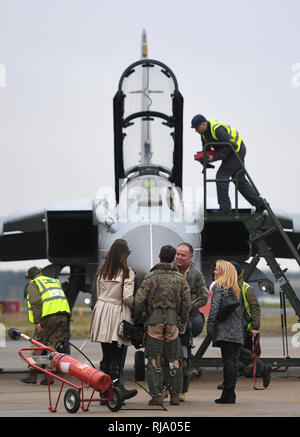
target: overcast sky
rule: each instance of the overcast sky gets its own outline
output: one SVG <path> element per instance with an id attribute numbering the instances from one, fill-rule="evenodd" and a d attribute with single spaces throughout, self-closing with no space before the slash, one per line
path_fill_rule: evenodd
<path id="1" fill-rule="evenodd" d="M 268 200 L 272 207 L 300 213 L 299 191 L 300 125 L 299 117 L 300 101 L 300 32 L 299 28 L 300 0 L 216 0 L 212 2 L 197 0 L 137 0 L 108 2 L 99 0 L 0 0 L 0 187 L 1 193 L 0 216 L 22 209 L 48 205 L 57 201 L 93 197 L 101 185 L 113 185 L 113 123 L 112 100 L 118 85 L 119 77 L 128 65 L 140 58 L 142 29 L 146 29 L 148 39 L 149 57 L 166 63 L 176 75 L 180 90 L 184 97 L 184 185 L 200 186 L 202 179 L 200 165 L 193 160 L 194 153 L 200 149 L 200 138 L 190 127 L 190 120 L 197 113 L 232 124 L 241 134 L 247 147 L 246 166 L 262 196 Z"/>

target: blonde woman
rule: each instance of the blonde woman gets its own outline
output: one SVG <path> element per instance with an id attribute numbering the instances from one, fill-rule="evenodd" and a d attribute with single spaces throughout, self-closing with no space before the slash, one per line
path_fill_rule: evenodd
<path id="1" fill-rule="evenodd" d="M 222 394 L 220 398 L 215 400 L 216 403 L 235 403 L 236 397 L 235 390 L 238 374 L 238 359 L 240 352 L 240 348 L 244 345 L 244 340 L 242 322 L 242 313 L 240 305 L 222 322 L 218 320 L 218 313 L 224 292 L 227 291 L 235 294 L 238 302 L 240 298 L 240 289 L 238 285 L 236 269 L 231 263 L 223 260 L 217 260 L 214 272 L 214 279 L 215 283 L 213 287 L 213 294 L 211 303 L 211 307 L 207 323 L 207 331 L 213 343 L 213 347 L 220 347 L 223 361 L 223 376 L 224 386 Z"/>

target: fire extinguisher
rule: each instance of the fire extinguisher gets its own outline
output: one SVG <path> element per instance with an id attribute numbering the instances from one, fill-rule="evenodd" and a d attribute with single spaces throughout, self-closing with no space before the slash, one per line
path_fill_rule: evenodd
<path id="1" fill-rule="evenodd" d="M 48 356 L 52 363 L 53 368 L 61 372 L 77 378 L 89 386 L 102 393 L 103 393 L 111 387 L 111 380 L 110 376 L 99 370 L 97 370 L 91 366 L 62 353 L 57 352 L 34 339 L 22 333 L 17 328 L 9 328 L 8 333 L 9 337 L 14 340 L 17 340 L 22 337 L 29 341 L 40 349 L 50 352 Z"/>
<path id="2" fill-rule="evenodd" d="M 111 385 L 111 380 L 110 376 L 99 370 L 97 370 L 93 367 L 85 363 L 79 361 L 67 355 L 61 353 L 53 352 L 50 356 L 52 363 L 53 368 L 61 372 L 77 378 L 89 386 L 102 393 L 109 389 Z"/>

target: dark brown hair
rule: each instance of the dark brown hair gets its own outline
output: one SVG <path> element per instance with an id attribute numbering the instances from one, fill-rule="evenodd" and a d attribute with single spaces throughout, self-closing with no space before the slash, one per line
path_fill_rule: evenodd
<path id="1" fill-rule="evenodd" d="M 161 247 L 159 257 L 161 262 L 165 262 L 170 263 L 173 261 L 176 254 L 176 250 L 173 246 L 167 245 Z"/>
<path id="2" fill-rule="evenodd" d="M 129 269 L 127 263 L 127 258 L 131 252 L 128 247 L 126 240 L 121 239 L 117 239 L 112 245 L 105 258 L 104 264 L 98 269 L 97 274 L 101 278 L 111 280 L 122 270 L 123 272 L 123 278 L 125 279 L 129 277 Z"/>

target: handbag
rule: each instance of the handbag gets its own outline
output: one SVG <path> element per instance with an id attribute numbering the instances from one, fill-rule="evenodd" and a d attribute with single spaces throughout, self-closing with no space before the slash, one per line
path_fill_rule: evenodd
<path id="1" fill-rule="evenodd" d="M 118 329 L 118 336 L 124 340 L 130 341 L 135 338 L 135 327 L 129 322 L 123 319 L 120 323 Z M 122 304 L 121 311 L 123 314 L 123 300 L 124 284 L 124 280 L 123 278 L 121 288 L 122 286 Z"/>
<path id="2" fill-rule="evenodd" d="M 222 296 L 221 304 L 218 312 L 217 319 L 222 322 L 226 320 L 228 317 L 240 304 L 235 293 L 233 289 L 231 287 L 231 289 L 223 291 Z"/>
<path id="3" fill-rule="evenodd" d="M 126 340 L 131 340 L 135 338 L 135 327 L 130 323 L 125 320 L 122 320 L 122 322 L 120 322 L 118 329 L 118 336 L 123 339 Z"/>

